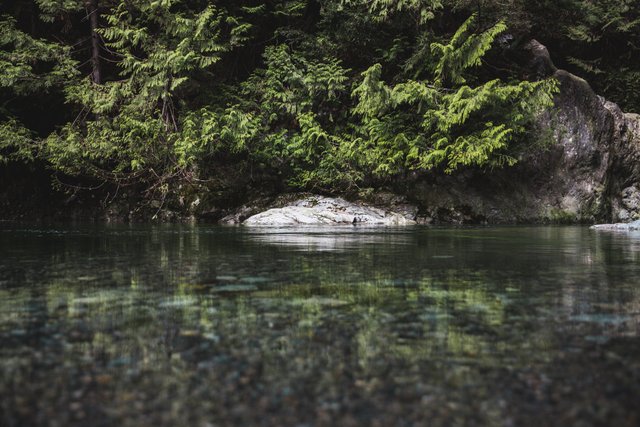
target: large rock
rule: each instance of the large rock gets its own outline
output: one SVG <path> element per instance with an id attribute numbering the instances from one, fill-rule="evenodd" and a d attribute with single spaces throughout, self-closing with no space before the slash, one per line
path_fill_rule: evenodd
<path id="1" fill-rule="evenodd" d="M 512 223 L 535 222 L 608 222 L 629 221 L 640 217 L 640 115 L 623 113 L 618 106 L 597 95 L 585 80 L 554 66 L 545 47 L 536 41 L 531 41 L 523 51 L 526 74 L 531 79 L 554 77 L 560 82 L 560 91 L 555 100 L 555 107 L 538 120 L 538 132 L 550 141 L 549 148 L 531 150 L 520 158 L 516 166 L 499 170 L 465 170 L 449 176 L 434 175 L 414 177 L 412 197 L 421 208 L 419 221 L 429 223 Z"/>
<path id="2" fill-rule="evenodd" d="M 416 223 L 409 212 L 393 212 L 372 206 L 359 203 L 352 203 L 340 198 L 334 198 L 319 196 L 308 196 L 280 208 L 274 208 L 250 217 L 245 220 L 242 224 L 252 226 L 283 226 L 306 225 L 378 225 L 387 226 L 410 225 Z"/>

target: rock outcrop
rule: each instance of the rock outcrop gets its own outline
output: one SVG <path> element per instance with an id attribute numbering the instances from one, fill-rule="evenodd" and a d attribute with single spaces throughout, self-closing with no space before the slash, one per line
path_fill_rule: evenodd
<path id="1" fill-rule="evenodd" d="M 341 198 L 334 198 L 319 196 L 307 196 L 280 208 L 273 208 L 248 218 L 242 224 L 250 226 L 285 226 L 308 225 L 343 225 L 388 226 L 411 225 L 416 223 L 412 217 L 417 209 L 413 213 L 407 212 L 395 212 L 382 209 L 370 205 L 349 202 Z"/>
<path id="2" fill-rule="evenodd" d="M 421 207 L 420 222 L 431 223 L 470 223 L 583 222 L 588 223 L 626 221 L 640 218 L 640 115 L 623 113 L 617 105 L 597 95 L 585 80 L 554 66 L 545 47 L 533 40 L 526 48 L 527 66 L 531 78 L 555 77 L 560 83 L 560 91 L 555 100 L 555 108 L 539 119 L 539 130 L 551 142 L 548 149 L 533 150 L 521 159 L 516 166 L 497 171 L 466 171 L 450 176 L 416 177 L 411 197 Z"/>

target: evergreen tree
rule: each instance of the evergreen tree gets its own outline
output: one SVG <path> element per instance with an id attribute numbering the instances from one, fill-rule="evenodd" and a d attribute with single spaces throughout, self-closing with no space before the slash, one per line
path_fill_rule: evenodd
<path id="1" fill-rule="evenodd" d="M 0 17 L 0 92 L 2 99 L 0 106 L 0 163 L 11 159 L 18 160 L 32 160 L 38 151 L 37 131 L 24 124 L 28 117 L 20 117 L 22 103 L 37 96 L 42 98 L 46 94 L 59 91 L 68 85 L 73 83 L 78 79 L 77 62 L 71 56 L 71 49 L 61 44 L 34 37 L 18 29 L 14 18 L 8 16 Z"/>
<path id="2" fill-rule="evenodd" d="M 120 1 L 104 17 L 107 26 L 96 31 L 104 41 L 104 47 L 115 60 L 119 73 L 100 84 L 93 77 L 66 88 L 67 103 L 81 107 L 80 115 L 46 140 L 46 156 L 56 168 L 70 174 L 87 173 L 121 184 L 148 182 L 151 189 L 168 192 L 167 181 L 176 177 L 189 178 L 188 164 L 194 150 L 203 144 L 202 136 L 206 133 L 206 120 L 195 120 L 186 103 L 198 92 L 198 77 L 206 76 L 224 53 L 243 42 L 248 26 L 240 23 L 223 10 L 211 5 L 202 7 L 196 2 L 192 3 L 168 0 L 159 2 L 137 1 Z"/>
<path id="3" fill-rule="evenodd" d="M 510 50 L 535 36 L 548 45 L 560 65 L 589 78 L 597 90 L 633 111 L 640 102 L 637 87 L 639 69 L 633 60 L 640 43 L 638 6 L 633 0 L 612 1 L 569 0 L 533 2 L 522 0 L 279 0 L 268 2 L 217 0 L 17 0 L 0 6 L 0 162 L 41 161 L 57 173 L 83 180 L 140 186 L 148 197 L 164 200 L 172 189 L 191 183 L 205 184 L 214 191 L 231 168 L 241 175 L 264 177 L 297 188 L 349 191 L 399 180 L 412 170 L 424 174 L 452 173 L 463 168 L 493 168 L 512 165 L 539 142 L 533 133 L 536 114 L 550 107 L 557 84 L 552 80 L 528 81 L 505 54 L 505 39 Z"/>
<path id="4" fill-rule="evenodd" d="M 256 103 L 250 113 L 262 127 L 249 151 L 275 158 L 290 167 L 290 183 L 297 186 L 326 189 L 335 187 L 354 188 L 367 180 L 397 176 L 407 170 L 441 169 L 449 173 L 463 166 L 495 167 L 515 164 L 519 150 L 511 143 L 522 139 L 536 114 L 551 105 L 556 86 L 554 81 L 508 83 L 496 79 L 470 87 L 467 82 L 496 37 L 505 30 L 505 24 L 499 23 L 482 32 L 472 31 L 476 17 L 472 16 L 464 23 L 447 43 L 432 42 L 430 55 L 437 60 L 431 70 L 431 78 L 423 80 L 406 80 L 390 86 L 382 79 L 382 64 L 375 64 L 361 74 L 361 80 L 355 79 L 351 102 L 346 99 L 348 70 L 343 68 L 336 58 L 326 58 L 318 64 L 284 46 L 267 51 L 265 58 L 267 69 L 258 72 L 248 83 Z M 329 108 L 335 99 L 340 99 L 342 105 L 352 104 L 350 111 Z"/>

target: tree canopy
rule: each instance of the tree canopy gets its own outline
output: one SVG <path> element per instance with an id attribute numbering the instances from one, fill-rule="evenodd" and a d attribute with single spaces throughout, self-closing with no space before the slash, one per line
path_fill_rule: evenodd
<path id="1" fill-rule="evenodd" d="M 635 0 L 572 0 L 531 2 L 523 0 L 279 0 L 264 2 L 249 0 L 15 0 L 0 7 L 0 162 L 39 162 L 59 174 L 81 180 L 139 186 L 149 197 L 163 199 L 176 186 L 202 185 L 223 190 L 230 166 L 247 181 L 268 178 L 289 187 L 330 191 L 352 191 L 398 179 L 408 173 L 452 173 L 463 168 L 494 168 L 514 165 L 525 151 L 541 142 L 534 125 L 536 116 L 551 106 L 558 84 L 552 79 L 539 80 L 525 76 L 505 58 L 505 52 L 535 37 L 549 46 L 556 62 L 589 79 L 597 90 L 631 111 L 640 111 L 640 66 L 631 60 L 640 47 L 640 12 Z"/>

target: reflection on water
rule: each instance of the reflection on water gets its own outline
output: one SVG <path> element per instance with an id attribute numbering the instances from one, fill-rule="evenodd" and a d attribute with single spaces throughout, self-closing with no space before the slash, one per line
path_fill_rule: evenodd
<path id="1" fill-rule="evenodd" d="M 387 245 L 411 244 L 413 240 L 410 233 L 403 233 L 401 227 L 395 230 L 391 229 L 381 230 L 374 228 L 348 225 L 350 226 L 315 227 L 313 226 L 305 227 L 304 232 L 295 227 L 256 227 L 246 230 L 246 236 L 255 242 L 286 246 L 304 251 L 330 251 L 355 249 L 359 246 L 372 244 Z"/>
<path id="2" fill-rule="evenodd" d="M 154 227 L 134 226 L 40 229 L 3 225 L 0 236 L 0 426 L 39 425 L 137 426 L 142 425 L 560 425 L 638 425 L 640 389 L 640 237 L 632 235 L 597 233 L 578 227 L 428 229 L 424 228 L 376 229 L 349 227 L 334 229 L 272 229 L 170 226 Z"/>

